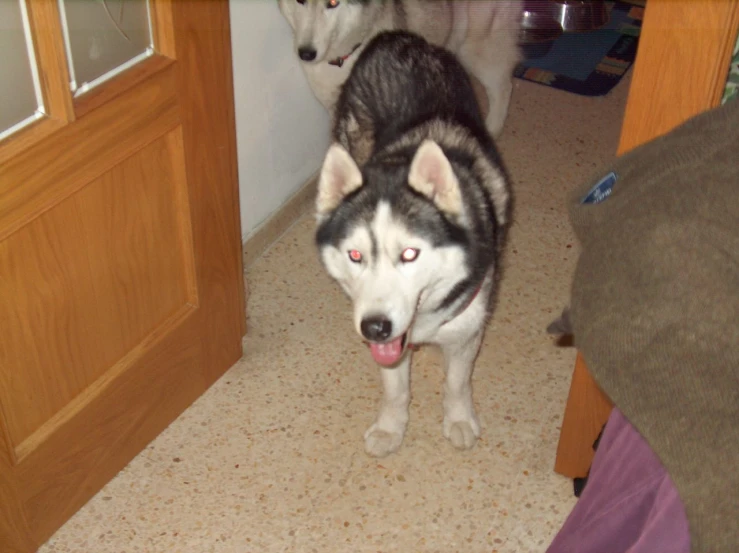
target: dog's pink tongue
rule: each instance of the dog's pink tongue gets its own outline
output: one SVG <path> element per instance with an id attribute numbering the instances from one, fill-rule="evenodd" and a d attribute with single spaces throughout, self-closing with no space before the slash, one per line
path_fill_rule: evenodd
<path id="1" fill-rule="evenodd" d="M 396 364 L 401 358 L 403 351 L 402 336 L 388 343 L 370 343 L 370 348 L 372 356 L 376 362 L 384 366 L 391 366 Z"/>

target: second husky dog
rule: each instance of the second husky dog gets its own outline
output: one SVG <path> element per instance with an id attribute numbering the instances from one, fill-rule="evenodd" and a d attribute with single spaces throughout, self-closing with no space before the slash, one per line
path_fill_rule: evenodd
<path id="1" fill-rule="evenodd" d="M 369 343 L 372 356 L 381 367 L 384 395 L 378 417 L 365 434 L 365 449 L 372 456 L 384 456 L 400 448 L 407 425 L 410 398 L 409 377 L 413 344 L 432 343 L 442 346 L 446 369 L 443 433 L 458 448 L 471 448 L 481 432 L 472 399 L 471 376 L 486 324 L 497 277 L 498 259 L 508 220 L 509 186 L 496 149 L 485 127 L 466 71 L 453 54 L 407 31 L 382 32 L 368 44 L 357 61 L 338 99 L 331 145 L 320 172 L 316 205 L 318 224 L 316 239 L 323 265 L 353 301 L 355 330 Z"/>
<path id="2" fill-rule="evenodd" d="M 362 50 L 376 34 L 384 30 L 408 30 L 421 35 L 433 44 L 443 46 L 458 55 L 466 69 L 480 81 L 486 92 L 490 108 L 486 122 L 488 130 L 495 136 L 501 132 L 507 114 L 512 88 L 512 73 L 521 56 L 518 44 L 523 0 L 278 0 L 281 11 L 293 29 L 295 49 L 314 94 L 328 110 L 332 110 L 341 86 Z"/>

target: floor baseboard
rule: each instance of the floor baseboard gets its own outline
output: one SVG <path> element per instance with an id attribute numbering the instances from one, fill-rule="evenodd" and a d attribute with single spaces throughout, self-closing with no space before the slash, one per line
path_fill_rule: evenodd
<path id="1" fill-rule="evenodd" d="M 291 225 L 312 207 L 315 198 L 317 186 L 317 176 L 313 176 L 275 212 L 253 232 L 249 235 L 243 243 L 243 264 L 246 269 L 289 229 Z"/>

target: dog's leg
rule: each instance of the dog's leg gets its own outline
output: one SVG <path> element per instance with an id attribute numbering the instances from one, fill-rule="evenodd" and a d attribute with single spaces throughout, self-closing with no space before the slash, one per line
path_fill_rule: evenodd
<path id="1" fill-rule="evenodd" d="M 515 63 L 513 59 L 504 61 L 489 59 L 495 57 L 481 48 L 475 52 L 463 46 L 460 57 L 469 71 L 480 81 L 485 89 L 488 99 L 488 111 L 486 119 L 486 126 L 492 137 L 497 137 L 501 134 L 507 115 L 513 88 L 512 82 Z"/>
<path id="2" fill-rule="evenodd" d="M 456 0 L 455 5 L 455 18 L 465 22 L 467 33 L 457 52 L 461 62 L 483 85 L 488 97 L 489 108 L 486 120 L 486 127 L 493 137 L 500 136 L 507 116 L 513 86 L 512 82 L 514 69 L 522 56 L 518 43 L 522 6 L 519 0 L 497 0 L 493 2 L 467 2 Z"/>
<path id="3" fill-rule="evenodd" d="M 494 138 L 499 137 L 502 132 L 507 116 L 513 87 L 512 80 L 512 73 L 507 72 L 490 75 L 488 82 L 489 111 L 486 120 L 486 127 Z"/>
<path id="4" fill-rule="evenodd" d="M 384 396 L 378 416 L 374 424 L 368 428 L 364 436 L 366 453 L 374 457 L 383 457 L 398 450 L 403 440 L 409 416 L 408 411 L 410 400 L 410 367 L 412 354 L 409 350 L 396 368 L 382 368 L 381 371 L 384 388 Z"/>
<path id="5" fill-rule="evenodd" d="M 446 368 L 446 379 L 444 389 L 444 412 L 443 429 L 444 435 L 457 449 L 468 449 L 472 447 L 480 435 L 480 427 L 475 413 L 472 396 L 472 385 L 471 380 L 474 362 L 479 350 L 482 340 L 483 332 L 478 332 L 467 341 L 461 344 L 457 343 L 442 344 Z"/>

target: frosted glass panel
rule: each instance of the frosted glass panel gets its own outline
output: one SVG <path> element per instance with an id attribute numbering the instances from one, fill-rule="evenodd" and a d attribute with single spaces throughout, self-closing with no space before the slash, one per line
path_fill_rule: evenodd
<path id="1" fill-rule="evenodd" d="M 71 87 L 73 91 L 80 93 L 106 79 L 151 53 L 152 42 L 149 18 L 148 0 L 59 0 L 66 37 L 67 55 L 71 60 L 70 69 L 72 80 Z"/>
<path id="2" fill-rule="evenodd" d="M 28 38 L 25 14 L 23 7 L 19 0 L 0 0 L 0 61 L 0 139 L 25 123 L 33 120 L 40 115 L 39 93 L 35 76 L 35 59 L 32 53 L 32 47 Z"/>

